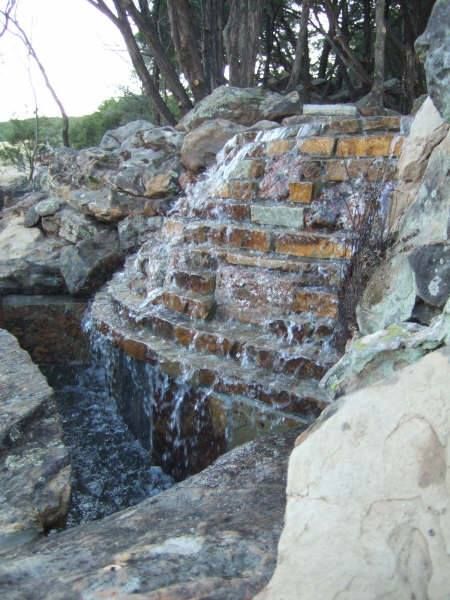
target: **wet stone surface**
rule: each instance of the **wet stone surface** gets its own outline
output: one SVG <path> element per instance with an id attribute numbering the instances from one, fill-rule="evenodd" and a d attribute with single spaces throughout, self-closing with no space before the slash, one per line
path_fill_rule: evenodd
<path id="1" fill-rule="evenodd" d="M 67 520 L 67 527 L 98 519 L 122 509 L 136 504 L 144 499 L 155 495 L 174 484 L 172 478 L 163 472 L 161 468 L 151 464 L 151 456 L 134 437 L 118 413 L 114 402 L 108 393 L 109 387 L 106 383 L 104 369 L 91 365 L 62 370 L 56 368 L 47 370 L 47 375 L 55 391 L 56 400 L 62 417 L 65 444 L 70 449 L 72 469 L 72 498 Z"/>

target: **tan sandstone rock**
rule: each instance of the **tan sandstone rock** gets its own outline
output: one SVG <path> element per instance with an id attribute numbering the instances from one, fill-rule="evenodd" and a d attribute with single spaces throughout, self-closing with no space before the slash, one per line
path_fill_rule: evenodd
<path id="1" fill-rule="evenodd" d="M 412 599 L 447 600 L 450 587 L 450 500 L 449 496 L 450 454 L 450 405 L 449 401 L 450 353 L 448 348 L 430 354 L 382 384 L 363 389 L 345 397 L 325 413 L 314 426 L 300 437 L 290 459 L 287 490 L 288 498 L 284 530 L 279 544 L 278 565 L 270 584 L 256 599 L 261 600 L 376 600 L 408 600 Z"/>

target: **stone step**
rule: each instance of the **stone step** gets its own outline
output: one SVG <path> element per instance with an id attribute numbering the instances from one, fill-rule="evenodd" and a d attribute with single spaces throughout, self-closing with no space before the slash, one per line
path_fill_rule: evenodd
<path id="1" fill-rule="evenodd" d="M 302 377 L 321 377 L 337 360 L 338 356 L 327 349 L 323 351 L 327 336 L 331 338 L 334 323 L 333 319 L 310 319 L 296 322 L 285 322 L 281 319 L 277 321 L 254 324 L 243 324 L 239 322 L 214 320 L 204 323 L 193 323 L 185 315 L 175 314 L 161 307 L 142 311 L 123 282 L 115 282 L 110 288 L 111 300 L 121 312 L 129 315 L 130 320 L 147 328 L 153 334 L 196 352 L 211 354 L 232 359 L 241 365 L 249 363 L 281 373 L 295 374 Z"/>
<path id="2" fill-rule="evenodd" d="M 197 294 L 204 295 L 210 295 L 214 293 L 216 282 L 216 276 L 214 271 L 203 271 L 171 270 L 166 278 L 168 285 L 173 287 L 174 286 L 180 290 L 183 290 Z"/>
<path id="3" fill-rule="evenodd" d="M 330 402 L 328 395 L 319 387 L 316 379 L 307 379 L 299 380 L 296 375 L 277 374 L 275 378 L 272 372 L 257 366 L 238 364 L 229 357 L 221 357 L 214 354 L 194 352 L 189 348 L 182 348 L 172 340 L 164 339 L 151 333 L 142 327 L 142 323 L 135 325 L 116 310 L 107 292 L 103 291 L 97 294 L 92 307 L 92 317 L 96 327 L 112 341 L 112 343 L 137 360 L 158 364 L 160 369 L 170 377 L 184 383 L 216 393 L 241 396 L 271 407 L 284 413 L 300 416 L 307 422 L 313 421 Z"/>
<path id="4" fill-rule="evenodd" d="M 308 258 L 327 259 L 346 259 L 351 257 L 351 232 L 320 233 L 312 232 L 299 232 L 295 229 L 268 225 L 240 224 L 200 220 L 167 219 L 161 234 L 172 241 L 175 235 L 177 243 L 181 243 L 222 248 L 232 248 L 258 251 L 264 253 L 273 252 L 277 254 Z"/>
<path id="5" fill-rule="evenodd" d="M 221 256 L 222 260 L 227 264 L 251 268 L 265 269 L 271 271 L 278 271 L 282 273 L 295 273 L 298 283 L 307 286 L 327 286 L 335 288 L 340 285 L 344 277 L 347 265 L 347 261 L 343 260 L 326 260 L 311 258 L 305 258 L 293 256 L 289 257 L 281 257 L 274 253 L 263 253 L 250 250 L 240 249 L 235 251 L 231 250 L 224 252 Z"/>
<path id="6" fill-rule="evenodd" d="M 211 318 L 215 308 L 215 300 L 213 295 L 194 294 L 194 292 L 180 291 L 174 288 L 168 288 L 162 290 L 160 294 L 153 298 L 152 304 L 162 305 L 172 311 L 188 315 L 190 318 L 204 320 Z"/>
<path id="7" fill-rule="evenodd" d="M 176 246 L 171 248 L 169 267 L 174 270 L 178 269 L 188 271 L 214 271 L 217 267 L 218 262 L 216 253 L 212 254 L 209 248 L 195 247 L 188 248 L 184 246 L 180 247 Z"/>

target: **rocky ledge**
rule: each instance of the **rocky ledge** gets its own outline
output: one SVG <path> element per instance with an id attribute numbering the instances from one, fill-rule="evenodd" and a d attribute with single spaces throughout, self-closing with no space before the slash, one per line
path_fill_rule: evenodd
<path id="1" fill-rule="evenodd" d="M 51 389 L 37 367 L 33 364 L 28 354 L 20 348 L 15 337 L 0 329 L 0 554 L 10 552 L 12 548 L 29 541 L 52 528 L 64 523 L 70 496 L 70 469 L 68 452 L 62 441 L 62 432 Z"/>
<path id="2" fill-rule="evenodd" d="M 211 467 L 164 492 L 133 507 L 97 522 L 89 523 L 35 542 L 2 560 L 0 567 L 0 596 L 9 600 L 41 599 L 68 600 L 88 599 L 179 600 L 206 598 L 212 600 L 251 599 L 267 582 L 275 567 L 276 547 L 282 526 L 285 495 L 287 459 L 298 430 L 248 443 L 223 456 Z"/>

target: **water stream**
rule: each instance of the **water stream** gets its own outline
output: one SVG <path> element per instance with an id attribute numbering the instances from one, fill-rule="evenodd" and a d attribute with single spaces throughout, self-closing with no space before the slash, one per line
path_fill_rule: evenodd
<path id="1" fill-rule="evenodd" d="M 56 398 L 62 419 L 65 443 L 71 451 L 72 475 L 72 499 L 67 521 L 67 527 L 98 519 L 117 511 L 136 504 L 145 498 L 156 494 L 172 485 L 174 480 L 158 466 L 152 465 L 150 452 L 140 444 L 119 415 L 116 404 L 110 394 L 106 369 L 93 362 L 91 364 L 61 369 L 54 368 L 47 370 L 47 376 L 56 393 Z"/>

